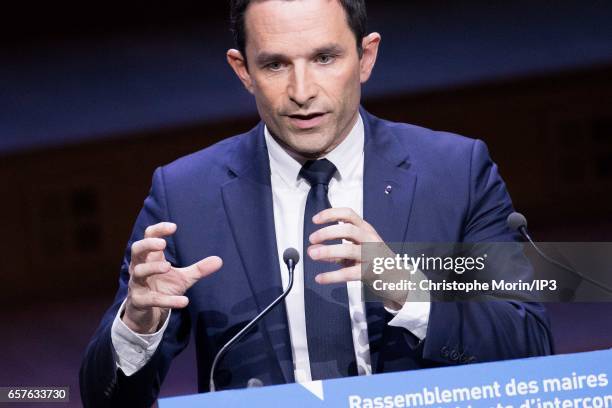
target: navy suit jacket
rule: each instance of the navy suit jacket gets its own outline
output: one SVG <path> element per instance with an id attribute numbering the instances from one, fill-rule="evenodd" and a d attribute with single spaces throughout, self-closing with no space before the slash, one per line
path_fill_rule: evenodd
<path id="1" fill-rule="evenodd" d="M 196 343 L 199 391 L 207 391 L 211 361 L 220 347 L 282 291 L 275 235 L 269 161 L 264 136 L 264 126 L 262 122 L 252 130 L 180 159 L 155 171 L 151 190 L 137 219 L 122 263 L 118 292 L 87 349 L 80 375 L 82 397 L 85 406 L 148 406 L 154 402 L 172 359 L 185 348 L 192 332 Z M 513 209 L 507 190 L 483 142 L 447 133 L 381 120 L 361 109 L 365 130 L 363 216 L 386 242 L 470 242 L 519 240 L 507 227 L 505 219 Z M 372 370 L 376 373 L 550 354 L 552 350 L 550 328 L 544 309 L 540 304 L 509 301 L 432 303 L 426 339 L 420 342 L 407 330 L 386 325 L 392 316 L 378 303 L 366 303 Z M 190 303 L 185 310 L 174 310 L 160 345 L 147 365 L 129 378 L 117 369 L 112 354 L 111 325 L 120 305 L 126 296 L 131 243 L 143 238 L 145 227 L 161 221 L 171 221 L 179 225 L 176 234 L 167 239 L 166 257 L 175 266 L 188 266 L 210 255 L 218 255 L 225 261 L 222 269 L 194 285 L 188 292 Z M 216 380 L 220 389 L 245 387 L 249 378 L 258 378 L 266 385 L 294 382 L 292 355 L 285 306 L 281 303 L 257 328 L 231 350 L 221 362 Z M 388 185 L 392 186 L 392 194 L 384 194 Z"/>

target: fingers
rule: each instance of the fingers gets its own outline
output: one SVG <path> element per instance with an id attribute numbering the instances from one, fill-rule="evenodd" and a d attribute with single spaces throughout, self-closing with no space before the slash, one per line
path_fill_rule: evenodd
<path id="1" fill-rule="evenodd" d="M 163 260 L 163 254 L 157 254 L 153 253 L 163 251 L 166 247 L 166 241 L 162 237 L 170 235 L 176 232 L 177 227 L 176 224 L 168 222 L 160 222 L 160 223 L 149 226 L 145 229 L 144 238 L 141 240 L 134 242 L 131 249 L 132 258 L 138 263 L 149 261 L 159 261 Z"/>
<path id="2" fill-rule="evenodd" d="M 357 262 L 361 262 L 361 246 L 350 243 L 342 243 L 344 244 L 328 245 L 314 245 L 308 248 L 308 254 L 313 260 L 333 262 L 337 262 L 339 260 L 352 260 Z"/>
<path id="3" fill-rule="evenodd" d="M 354 265 L 349 267 L 343 268 L 339 270 L 319 274 L 315 277 L 315 281 L 320 284 L 330 284 L 346 282 L 353 281 L 359 281 L 361 278 L 361 272 L 360 265 Z"/>
<path id="4" fill-rule="evenodd" d="M 145 238 L 145 239 L 137 241 L 132 244 L 131 251 L 131 256 L 133 260 L 137 263 L 145 262 L 147 259 L 147 257 L 150 253 L 155 252 L 163 251 L 166 247 L 166 241 L 161 238 Z"/>
<path id="5" fill-rule="evenodd" d="M 382 242 L 382 240 L 373 227 L 362 219 L 356 212 L 349 208 L 330 208 L 322 211 L 313 217 L 313 222 L 317 224 L 324 224 L 333 223 L 333 225 L 326 226 L 316 231 L 309 236 L 309 240 L 313 245 L 308 248 L 308 254 L 314 260 L 318 260 L 330 262 L 336 262 L 341 261 L 345 263 L 352 261 L 361 262 L 361 243 Z M 321 245 L 323 242 L 342 239 L 349 241 L 339 245 Z M 342 224 L 336 224 L 336 222 L 342 222 Z"/>
<path id="6" fill-rule="evenodd" d="M 357 244 L 368 241 L 368 234 L 362 229 L 350 223 L 346 223 L 342 224 L 334 224 L 320 229 L 311 234 L 309 238 L 310 243 L 315 244 L 319 244 L 328 241 L 343 239 L 345 239 Z"/>
<path id="7" fill-rule="evenodd" d="M 177 226 L 176 224 L 169 222 L 160 222 L 160 223 L 149 226 L 145 229 L 144 238 L 159 238 L 170 235 L 174 234 L 176 232 Z"/>
<path id="8" fill-rule="evenodd" d="M 170 295 L 148 290 L 144 290 L 142 291 L 134 291 L 131 295 L 131 302 L 133 306 L 138 309 L 148 309 L 153 307 L 178 309 L 186 307 L 190 300 L 185 296 Z"/>
<path id="9" fill-rule="evenodd" d="M 367 224 L 356 212 L 349 208 L 329 208 L 320 212 L 313 217 L 313 222 L 316 224 L 323 224 L 337 222 L 342 221 L 340 222 L 350 223 L 358 227 L 363 226 Z"/>
<path id="10" fill-rule="evenodd" d="M 184 274 L 186 278 L 190 280 L 190 286 L 200 279 L 209 275 L 220 269 L 223 263 L 221 258 L 217 256 L 210 256 L 188 267 L 182 268 L 177 268 L 180 272 Z"/>
<path id="11" fill-rule="evenodd" d="M 171 268 L 171 264 L 166 261 L 156 261 L 158 262 L 153 262 L 137 264 L 133 269 L 133 277 L 139 280 L 143 280 L 150 276 L 158 274 L 162 274 L 168 272 Z"/>

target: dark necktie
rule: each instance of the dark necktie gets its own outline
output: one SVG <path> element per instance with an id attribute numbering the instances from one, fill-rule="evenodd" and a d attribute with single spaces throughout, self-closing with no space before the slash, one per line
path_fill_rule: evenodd
<path id="1" fill-rule="evenodd" d="M 308 237 L 315 231 L 325 227 L 327 225 L 315 225 L 312 221 L 313 216 L 323 210 L 331 207 L 327 194 L 329 183 L 336 171 L 336 167 L 326 159 L 306 162 L 299 173 L 311 186 L 305 207 L 304 222 L 304 293 L 307 339 L 312 380 L 316 380 L 349 376 L 357 374 L 356 363 L 352 335 L 346 283 L 327 285 L 321 285 L 315 282 L 315 276 L 320 273 L 340 269 L 340 265 L 327 262 L 313 261 L 307 254 L 307 249 L 310 245 Z M 342 241 L 326 241 L 327 245 L 338 244 Z"/>

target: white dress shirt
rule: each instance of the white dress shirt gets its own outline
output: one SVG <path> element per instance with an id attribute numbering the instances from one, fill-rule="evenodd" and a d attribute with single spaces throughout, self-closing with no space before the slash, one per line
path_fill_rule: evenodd
<path id="1" fill-rule="evenodd" d="M 306 201 L 311 186 L 299 174 L 302 165 L 286 152 L 271 135 L 266 126 L 265 137 L 270 163 L 276 238 L 279 252 L 278 256 L 283 286 L 288 284 L 288 272 L 281 256 L 285 248 L 294 246 L 304 257 L 303 238 L 303 221 Z M 361 217 L 363 212 L 364 126 L 360 115 L 347 138 L 325 157 L 335 165 L 337 170 L 329 185 L 328 197 L 332 207 L 347 207 L 352 209 Z M 311 381 L 305 318 L 303 271 L 303 262 L 299 262 L 294 271 L 294 287 L 285 300 L 294 365 L 295 382 Z M 159 331 L 150 335 L 140 335 L 131 331 L 120 319 L 122 306 L 113 323 L 111 334 L 117 365 L 128 377 L 145 365 L 158 346 L 170 316 Z M 358 339 L 368 339 L 368 331 L 360 281 L 347 282 L 348 297 L 355 354 L 359 375 L 371 374 L 369 342 Z M 408 302 L 398 311 L 386 310 L 396 316 L 388 324 L 392 326 L 402 327 L 410 331 L 421 340 L 425 337 L 429 318 L 430 302 Z"/>

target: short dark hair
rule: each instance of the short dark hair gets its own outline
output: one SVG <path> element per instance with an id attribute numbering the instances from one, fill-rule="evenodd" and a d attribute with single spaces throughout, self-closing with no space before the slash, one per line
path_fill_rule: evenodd
<path id="1" fill-rule="evenodd" d="M 358 53 L 361 59 L 363 50 L 362 47 L 362 39 L 365 37 L 367 28 L 367 15 L 366 11 L 365 0 L 335 0 L 339 1 L 345 12 L 348 24 L 356 39 Z M 249 4 L 254 0 L 230 0 L 230 24 L 236 46 L 246 60 L 246 34 L 244 17 Z M 293 0 L 285 0 L 288 1 L 295 1 Z"/>

